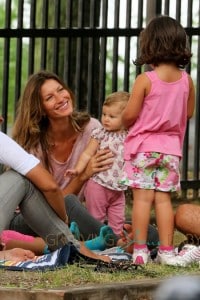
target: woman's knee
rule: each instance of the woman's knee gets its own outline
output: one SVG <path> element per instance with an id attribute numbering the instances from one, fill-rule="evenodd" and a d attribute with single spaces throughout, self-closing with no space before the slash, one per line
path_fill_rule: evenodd
<path id="1" fill-rule="evenodd" d="M 13 170 L 9 170 L 5 172 L 0 175 L 0 184 L 2 180 L 5 186 L 5 183 L 7 183 L 11 186 L 16 183 L 20 185 L 20 184 L 24 184 L 24 176 L 23 176 L 15 171 Z"/>
<path id="2" fill-rule="evenodd" d="M 176 211 L 175 216 L 175 225 L 178 229 L 182 227 L 186 223 L 187 223 L 190 218 L 190 215 L 191 209 L 189 204 L 183 204 L 179 206 Z"/>
<path id="3" fill-rule="evenodd" d="M 175 225 L 177 229 L 184 233 L 199 234 L 200 232 L 200 206 L 192 204 L 183 204 L 178 207 L 175 216 Z"/>
<path id="4" fill-rule="evenodd" d="M 193 214 L 193 211 L 197 208 L 193 205 L 189 204 L 183 204 L 179 206 L 176 211 L 175 216 L 175 223 L 176 225 L 178 224 L 182 224 L 180 223 L 185 222 L 189 220 L 190 220 L 191 214 Z"/>

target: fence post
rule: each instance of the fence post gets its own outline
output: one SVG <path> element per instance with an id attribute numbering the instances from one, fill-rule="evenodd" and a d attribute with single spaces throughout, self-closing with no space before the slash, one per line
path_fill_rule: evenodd
<path id="1" fill-rule="evenodd" d="M 159 0 L 149 0 L 147 1 L 146 12 L 146 23 L 147 23 L 154 17 L 158 15 L 161 15 L 161 2 L 163 1 Z"/>

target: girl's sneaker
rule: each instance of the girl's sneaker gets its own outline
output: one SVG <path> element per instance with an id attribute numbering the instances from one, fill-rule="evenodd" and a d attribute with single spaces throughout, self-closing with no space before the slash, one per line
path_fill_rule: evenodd
<path id="1" fill-rule="evenodd" d="M 186 267 L 187 266 L 193 263 L 195 263 L 200 262 L 200 247 L 194 245 L 189 244 L 185 245 L 179 253 L 179 254 L 174 257 L 170 262 L 169 260 L 169 265 L 176 266 Z"/>
<path id="2" fill-rule="evenodd" d="M 162 264 L 166 264 L 168 265 L 175 256 L 175 252 L 173 248 L 173 250 L 162 250 L 162 252 L 159 248 L 156 259 L 156 262 Z"/>
<path id="3" fill-rule="evenodd" d="M 150 257 L 150 253 L 148 249 L 149 248 L 144 248 L 140 249 L 134 249 L 133 255 L 132 256 L 133 260 L 133 264 L 138 265 L 143 265 L 147 263 L 149 261 Z"/>

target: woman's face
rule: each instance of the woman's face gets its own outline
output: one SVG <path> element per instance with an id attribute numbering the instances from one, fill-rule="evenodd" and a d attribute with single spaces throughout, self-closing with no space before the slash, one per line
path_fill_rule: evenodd
<path id="1" fill-rule="evenodd" d="M 47 79 L 41 87 L 42 106 L 45 113 L 48 118 L 56 119 L 61 117 L 65 117 L 71 115 L 73 111 L 72 99 L 69 93 L 60 83 L 53 79 Z"/>

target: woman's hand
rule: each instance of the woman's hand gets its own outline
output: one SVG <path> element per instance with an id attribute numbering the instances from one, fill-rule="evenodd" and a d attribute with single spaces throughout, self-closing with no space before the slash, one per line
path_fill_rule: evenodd
<path id="1" fill-rule="evenodd" d="M 88 164 L 83 173 L 84 176 L 86 177 L 85 180 L 89 179 L 92 175 L 98 172 L 105 171 L 109 169 L 112 165 L 114 160 L 114 155 L 111 151 L 110 149 L 101 149 L 91 158 Z"/>
<path id="2" fill-rule="evenodd" d="M 108 170 L 112 165 L 114 160 L 114 156 L 112 152 L 108 149 L 104 149 L 97 152 L 90 160 L 87 166 L 83 172 L 76 177 L 72 179 L 68 185 L 63 190 L 63 195 L 65 196 L 71 194 L 75 194 L 77 195 L 80 191 L 84 183 L 94 174 L 98 172 Z"/>

